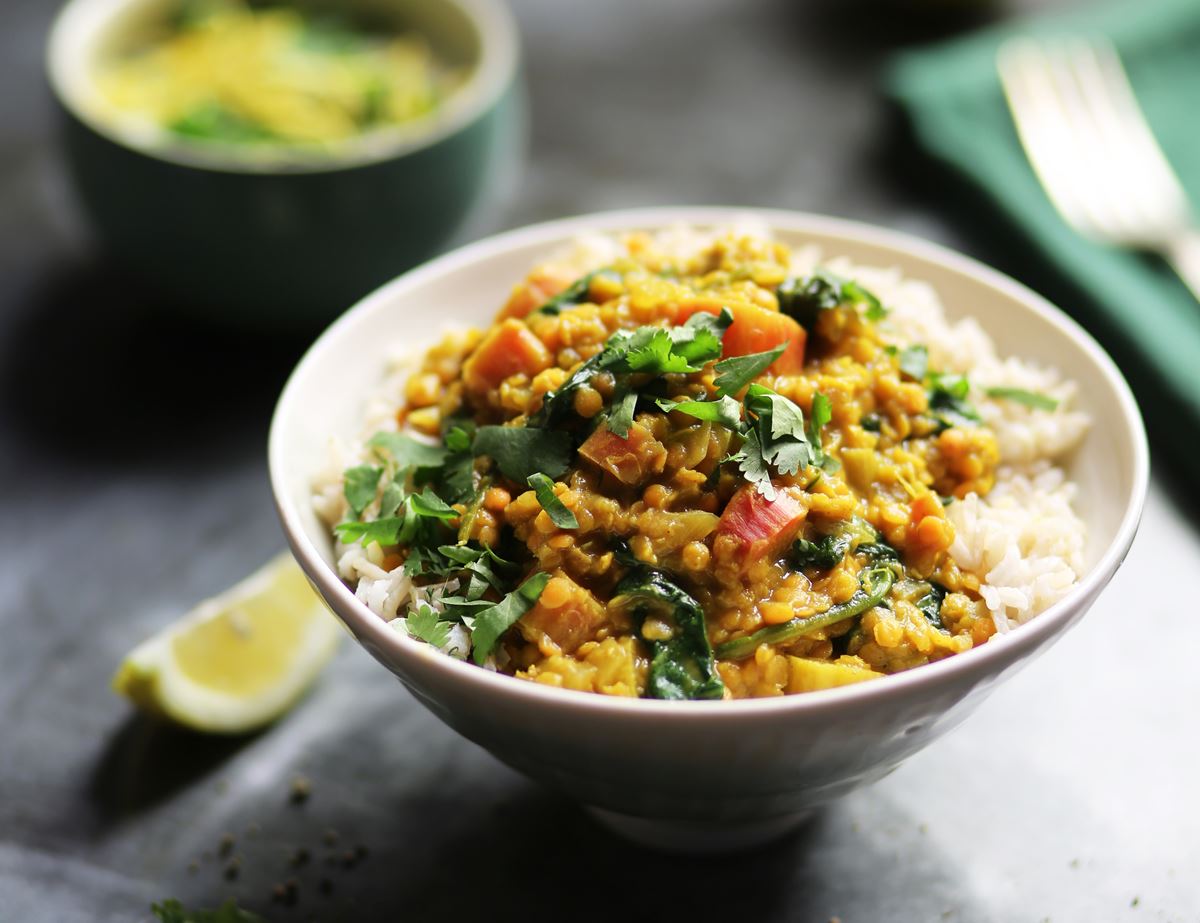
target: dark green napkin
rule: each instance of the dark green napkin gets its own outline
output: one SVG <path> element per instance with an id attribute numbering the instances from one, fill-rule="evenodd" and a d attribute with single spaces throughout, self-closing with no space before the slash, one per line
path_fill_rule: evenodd
<path id="1" fill-rule="evenodd" d="M 1029 241 L 1032 258 L 1052 268 L 1080 298 L 1060 305 L 1099 336 L 1128 374 L 1157 445 L 1177 455 L 1200 437 L 1200 306 L 1165 263 L 1154 257 L 1089 242 L 1066 225 L 1050 204 L 1027 161 L 1006 108 L 995 69 L 995 51 L 1002 41 L 1015 33 L 1107 35 L 1118 48 L 1138 98 L 1164 150 L 1196 206 L 1200 206 L 1200 0 L 1124 0 L 1116 5 L 1094 6 L 1053 17 L 1013 23 L 898 57 L 886 75 L 886 89 L 907 113 L 919 145 L 983 191 L 986 205 L 980 222 L 996 219 L 985 208 L 994 207 Z"/>

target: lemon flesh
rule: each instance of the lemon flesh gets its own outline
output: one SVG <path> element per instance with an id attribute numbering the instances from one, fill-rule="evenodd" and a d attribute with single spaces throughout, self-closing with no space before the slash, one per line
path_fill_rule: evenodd
<path id="1" fill-rule="evenodd" d="M 281 716 L 304 694 L 331 656 L 341 635 L 340 627 L 290 556 L 284 553 L 223 594 L 203 602 L 186 615 L 128 653 L 114 677 L 113 688 L 144 709 L 194 729 L 217 733 L 242 733 L 262 727 Z"/>

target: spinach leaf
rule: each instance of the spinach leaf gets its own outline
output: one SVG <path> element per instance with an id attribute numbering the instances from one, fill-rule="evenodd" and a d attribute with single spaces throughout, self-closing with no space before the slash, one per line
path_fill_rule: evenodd
<path id="1" fill-rule="evenodd" d="M 692 699 L 720 699 L 725 688 L 716 669 L 703 612 L 698 602 L 659 572 L 639 567 L 617 583 L 610 606 L 631 609 L 634 615 L 640 618 L 643 632 L 647 615 L 656 615 L 670 626 L 671 636 L 665 639 L 646 638 L 651 648 L 651 662 L 647 678 L 646 697 L 671 700 Z"/>
<path id="2" fill-rule="evenodd" d="M 549 299 L 535 310 L 539 313 L 550 315 L 557 315 L 565 308 L 572 307 L 586 302 L 590 296 L 590 289 L 593 278 L 602 277 L 619 280 L 621 276 L 611 269 L 605 268 L 588 273 L 578 279 L 561 292 Z"/>
<path id="3" fill-rule="evenodd" d="M 530 576 L 515 590 L 505 596 L 503 600 L 480 611 L 475 615 L 472 632 L 473 658 L 476 664 L 483 665 L 503 633 L 514 624 L 535 605 L 550 577 L 549 573 L 537 572 Z"/>
<path id="4" fill-rule="evenodd" d="M 712 383 L 717 387 L 719 397 L 738 393 L 761 374 L 781 355 L 787 346 L 786 342 L 771 350 L 742 356 L 731 357 L 717 362 L 714 368 L 717 374 Z"/>
<path id="5" fill-rule="evenodd" d="M 828 627 L 849 618 L 859 616 L 885 600 L 895 580 L 895 574 L 891 566 L 878 565 L 865 570 L 860 576 L 860 587 L 849 600 L 831 607 L 825 612 L 806 617 L 798 617 L 786 622 L 761 629 L 747 636 L 730 641 L 718 646 L 715 653 L 718 658 L 726 660 L 740 660 L 752 655 L 761 644 L 779 644 L 789 642 L 819 629 Z"/>
<path id="6" fill-rule="evenodd" d="M 343 492 L 354 518 L 359 518 L 364 510 L 375 498 L 377 487 L 383 472 L 382 467 L 370 465 L 360 465 L 348 469 L 343 473 L 344 485 Z"/>
<path id="7" fill-rule="evenodd" d="M 542 473 L 536 473 L 529 476 L 527 480 L 528 485 L 534 490 L 539 503 L 553 523 L 561 529 L 571 530 L 580 527 L 575 514 L 563 504 L 554 491 L 554 481 Z"/>
<path id="8" fill-rule="evenodd" d="M 864 317 L 873 322 L 880 320 L 888 313 L 877 297 L 854 281 L 845 279 L 825 269 L 818 269 L 809 276 L 800 278 L 790 277 L 779 285 L 776 292 L 781 311 L 796 320 L 807 329 L 811 329 L 822 311 L 834 309 L 844 304 L 865 305 Z"/>
<path id="9" fill-rule="evenodd" d="M 825 535 L 816 542 L 800 539 L 794 542 L 792 549 L 792 562 L 798 568 L 810 567 L 825 570 L 835 567 L 842 561 L 851 544 L 851 535 L 844 531 L 838 534 Z"/>
<path id="10" fill-rule="evenodd" d="M 882 420 L 878 414 L 873 413 L 869 413 L 862 416 L 860 420 L 860 425 L 864 430 L 877 433 L 881 431 L 882 424 Z"/>
<path id="11" fill-rule="evenodd" d="M 1031 408 L 1052 411 L 1058 407 L 1059 401 L 1044 394 L 1017 388 L 1005 387 L 989 387 L 984 391 L 990 397 L 1010 400 Z"/>
<path id="12" fill-rule="evenodd" d="M 530 475 L 541 472 L 554 479 L 565 473 L 570 463 L 572 452 L 571 436 L 565 431 L 544 429 L 528 426 L 485 426 L 478 429 L 473 446 L 475 456 L 484 455 L 491 457 L 506 476 L 519 483 L 526 483 Z"/>
<path id="13" fill-rule="evenodd" d="M 882 541 L 859 543 L 854 550 L 856 554 L 864 554 L 871 562 L 900 561 L 899 552 L 889 544 Z"/>
<path id="14" fill-rule="evenodd" d="M 969 382 L 965 376 L 955 374 L 930 372 L 928 376 L 929 404 L 932 414 L 941 426 L 941 430 L 965 423 L 979 423 L 981 419 L 974 407 L 967 399 L 969 391 Z"/>
<path id="15" fill-rule="evenodd" d="M 917 607 L 934 627 L 944 631 L 944 626 L 940 614 L 942 604 L 947 594 L 947 589 L 939 583 L 933 581 L 929 581 L 931 591 L 916 602 Z"/>

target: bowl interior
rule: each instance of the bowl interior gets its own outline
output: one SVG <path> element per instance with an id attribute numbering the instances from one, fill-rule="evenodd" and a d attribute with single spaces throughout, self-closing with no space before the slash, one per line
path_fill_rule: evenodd
<path id="1" fill-rule="evenodd" d="M 553 223 L 503 235 L 447 255 L 392 282 L 363 301 L 328 330 L 299 365 L 281 399 L 271 434 L 271 468 L 276 500 L 294 548 L 312 573 L 312 557 L 332 563 L 331 539 L 311 508 L 311 483 L 327 463 L 330 436 L 356 437 L 365 396 L 377 386 L 388 354 L 423 349 L 451 324 L 487 324 L 515 281 L 550 251 L 588 229 L 656 229 L 683 221 L 701 225 L 727 224 L 739 213 L 727 210 L 673 209 L 609 214 Z M 926 280 L 936 288 L 951 320 L 972 314 L 992 336 L 1001 355 L 1016 355 L 1056 367 L 1079 384 L 1079 403 L 1092 417 L 1092 427 L 1082 446 L 1064 464 L 1080 491 L 1079 509 L 1088 526 L 1085 585 L 1091 576 L 1106 582 L 1132 539 L 1145 490 L 1148 465 L 1143 426 L 1129 390 L 1108 357 L 1076 324 L 1019 284 L 966 258 L 907 237 L 847 222 L 783 212 L 762 212 L 778 238 L 792 245 L 817 244 L 825 258 L 845 256 L 862 265 L 897 267 L 908 277 Z M 351 628 L 385 663 L 393 653 L 376 649 L 402 641 L 363 620 L 380 621 L 339 586 L 331 568 L 324 570 L 321 589 L 350 603 Z M 1059 603 L 1060 618 L 1047 613 L 1014 634 L 1055 632 L 1083 612 Z M 939 671 L 952 662 L 985 654 L 988 645 L 917 672 Z"/>
<path id="2" fill-rule="evenodd" d="M 103 136 L 161 158 L 190 165 L 236 171 L 332 169 L 384 159 L 430 144 L 466 123 L 487 107 L 509 82 L 515 65 L 515 30 L 505 9 L 495 0 L 293 0 L 293 6 L 315 13 L 328 12 L 353 19 L 365 28 L 392 31 L 412 31 L 425 37 L 441 60 L 468 73 L 462 85 L 431 114 L 404 124 L 378 128 L 344 141 L 314 149 L 292 145 L 258 144 L 189 143 L 159 128 L 112 117 L 96 90 L 95 73 L 116 57 L 135 51 L 167 33 L 179 12 L 180 0 L 71 0 L 53 26 L 48 51 L 48 68 L 52 86 L 65 107 Z"/>

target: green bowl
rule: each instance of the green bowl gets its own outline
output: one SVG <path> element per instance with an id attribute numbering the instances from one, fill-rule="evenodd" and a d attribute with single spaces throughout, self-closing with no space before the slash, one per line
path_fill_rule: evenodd
<path id="1" fill-rule="evenodd" d="M 518 41 L 511 15 L 500 0 L 328 0 L 327 4 L 420 32 L 450 62 L 468 69 L 467 81 L 428 119 L 363 135 L 325 151 L 188 142 L 158 130 L 145 131 L 104 118 L 92 78 L 98 64 L 140 42 L 179 6 L 177 0 L 70 0 L 51 30 L 47 54 L 49 80 L 64 113 L 64 142 L 69 167 L 81 199 L 112 256 L 159 291 L 172 309 L 244 324 L 309 328 L 329 321 L 362 294 L 439 251 L 462 228 L 474 210 L 511 175 L 523 142 L 523 100 L 518 79 Z"/>

